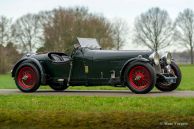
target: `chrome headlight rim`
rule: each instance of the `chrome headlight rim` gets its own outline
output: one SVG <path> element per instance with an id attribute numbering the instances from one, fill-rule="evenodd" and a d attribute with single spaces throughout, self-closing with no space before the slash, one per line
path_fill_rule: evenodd
<path id="1" fill-rule="evenodd" d="M 160 54 L 159 56 L 158 52 L 156 52 L 152 53 L 149 57 L 152 61 L 153 60 L 155 65 L 159 65 L 160 63 Z"/>
<path id="2" fill-rule="evenodd" d="M 169 51 L 166 55 L 166 62 L 169 66 L 172 62 L 172 55 Z"/>

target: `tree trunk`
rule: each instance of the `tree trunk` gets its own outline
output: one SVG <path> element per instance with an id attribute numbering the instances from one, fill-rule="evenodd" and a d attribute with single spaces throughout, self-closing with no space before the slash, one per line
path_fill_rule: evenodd
<path id="1" fill-rule="evenodd" d="M 120 48 L 119 49 L 120 45 L 118 41 L 117 44 L 117 50 L 121 49 Z"/>
<path id="2" fill-rule="evenodd" d="M 191 64 L 193 64 L 194 63 L 193 60 L 193 47 L 191 47 L 190 54 L 191 60 Z"/>

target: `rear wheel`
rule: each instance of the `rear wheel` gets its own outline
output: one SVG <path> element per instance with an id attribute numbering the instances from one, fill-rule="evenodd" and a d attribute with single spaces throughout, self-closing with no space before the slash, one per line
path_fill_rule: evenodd
<path id="1" fill-rule="evenodd" d="M 15 82 L 17 86 L 21 91 L 26 92 L 34 92 L 39 88 L 40 84 L 40 75 L 38 70 L 35 65 L 34 65 L 30 63 L 24 63 L 22 64 L 18 67 L 16 71 Z"/>
<path id="2" fill-rule="evenodd" d="M 124 76 L 127 83 L 128 88 L 133 92 L 138 94 L 142 94 L 150 92 L 153 88 L 155 84 L 156 80 L 156 75 L 154 70 L 150 64 L 146 63 L 139 62 L 135 62 L 135 63 L 130 64 L 127 68 Z"/>
<path id="3" fill-rule="evenodd" d="M 177 66 L 173 61 L 171 65 L 170 65 L 172 69 L 173 75 L 174 73 L 177 77 L 176 83 L 169 83 L 163 80 L 159 80 L 157 81 L 155 86 L 157 86 L 155 87 L 161 91 L 166 91 L 166 92 L 175 90 L 180 84 L 182 77 L 181 72 L 178 66 Z"/>

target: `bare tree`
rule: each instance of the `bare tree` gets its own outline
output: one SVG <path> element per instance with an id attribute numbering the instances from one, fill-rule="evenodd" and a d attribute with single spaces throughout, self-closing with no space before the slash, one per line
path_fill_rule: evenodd
<path id="1" fill-rule="evenodd" d="M 61 8 L 57 9 L 59 10 L 53 10 L 52 13 L 53 16 L 50 19 L 44 26 L 44 34 L 45 42 L 43 47 L 41 51 L 64 51 L 69 48 L 69 44 L 73 43 L 72 42 L 72 36 L 74 35 L 71 35 L 73 28 L 72 30 L 74 19 L 74 17 Z M 37 50 L 40 51 L 40 50 L 41 49 Z"/>
<path id="2" fill-rule="evenodd" d="M 7 18 L 4 16 L 0 16 L 0 44 L 5 45 L 10 41 L 11 35 L 11 28 L 10 30 L 11 24 L 11 20 Z"/>
<path id="3" fill-rule="evenodd" d="M 117 18 L 117 20 L 116 18 L 112 25 L 113 33 L 114 44 L 116 49 L 119 50 L 120 50 L 121 47 L 123 47 L 126 41 L 126 38 L 128 34 L 128 26 L 126 22 L 126 21 Z"/>
<path id="4" fill-rule="evenodd" d="M 148 12 L 143 13 L 138 17 L 136 18 L 135 23 L 135 29 L 134 40 L 138 45 L 142 45 L 147 47 L 151 49 L 152 50 L 157 51 L 166 47 L 172 42 L 172 38 L 173 30 L 174 28 L 170 18 L 167 11 L 163 10 L 162 10 L 159 8 L 152 8 L 147 11 Z"/>
<path id="5" fill-rule="evenodd" d="M 114 48 L 112 32 L 112 28 L 111 24 L 105 17 L 101 16 L 88 14 L 87 20 L 86 18 L 85 21 L 83 24 L 83 28 L 81 28 L 85 31 L 81 31 L 83 32 L 79 34 L 83 37 L 90 37 L 97 38 L 97 39 L 99 42 L 100 46 L 104 49 L 110 49 Z"/>
<path id="6" fill-rule="evenodd" d="M 45 42 L 43 46 L 39 50 L 38 48 L 38 52 L 54 51 L 60 51 L 70 52 L 71 49 L 76 39 L 76 37 L 92 37 L 97 38 L 100 43 L 103 49 L 104 48 L 110 49 L 114 46 L 112 42 L 113 41 L 111 33 L 111 26 L 110 22 L 103 17 L 98 15 L 89 13 L 87 9 L 88 8 L 81 7 L 77 7 L 75 8 L 59 8 L 52 11 L 48 14 L 51 16 L 48 21 L 44 24 L 44 36 Z"/>
<path id="7" fill-rule="evenodd" d="M 16 21 L 12 27 L 14 39 L 14 42 L 18 44 L 19 48 L 24 52 L 31 52 L 35 51 L 35 49 L 41 45 L 41 41 L 42 31 L 41 25 L 39 19 L 40 17 L 37 15 L 32 14 L 28 14 L 23 16 Z"/>
<path id="8" fill-rule="evenodd" d="M 7 69 L 7 61 L 5 47 L 7 45 L 11 38 L 11 33 L 10 29 L 11 25 L 11 20 L 3 16 L 0 16 L 0 73 L 5 73 Z"/>
<path id="9" fill-rule="evenodd" d="M 0 74 L 5 74 L 6 72 L 11 71 L 11 68 L 13 67 L 13 63 L 14 64 L 18 61 L 19 57 L 21 57 L 20 55 L 13 44 L 14 43 L 8 42 L 6 46 L 6 47 L 0 44 Z"/>
<path id="10" fill-rule="evenodd" d="M 175 25 L 176 23 L 175 37 L 175 41 L 179 41 L 181 45 L 182 45 L 190 50 L 191 64 L 193 64 L 194 63 L 193 56 L 194 39 L 194 11 L 190 9 L 186 9 L 182 12 L 180 12 L 176 20 Z"/>

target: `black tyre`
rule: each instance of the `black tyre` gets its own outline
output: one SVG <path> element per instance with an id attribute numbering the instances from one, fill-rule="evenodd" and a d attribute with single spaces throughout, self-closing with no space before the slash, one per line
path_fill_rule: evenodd
<path id="1" fill-rule="evenodd" d="M 155 84 L 156 80 L 156 74 L 153 68 L 149 63 L 137 62 L 132 63 L 128 65 L 124 74 L 124 78 L 127 83 L 127 87 L 133 92 L 139 94 L 144 94 L 150 92 L 153 88 Z"/>
<path id="2" fill-rule="evenodd" d="M 51 85 L 53 84 L 49 85 L 53 90 L 58 91 L 62 91 L 68 88 L 68 86 L 66 85 Z"/>
<path id="3" fill-rule="evenodd" d="M 18 88 L 19 89 L 23 92 L 35 92 L 40 86 L 40 74 L 36 66 L 31 63 L 23 63 L 17 68 L 15 78 L 15 82 Z"/>
<path id="4" fill-rule="evenodd" d="M 176 83 L 170 83 L 163 81 L 159 80 L 157 81 L 155 86 L 157 86 L 155 87 L 161 91 L 165 91 L 166 92 L 175 90 L 179 85 L 181 81 L 182 77 L 181 71 L 180 70 L 178 66 L 173 62 L 172 61 L 171 67 L 174 73 L 177 77 Z"/>

